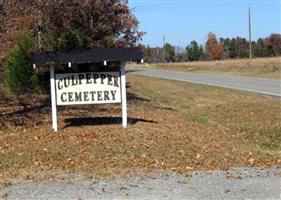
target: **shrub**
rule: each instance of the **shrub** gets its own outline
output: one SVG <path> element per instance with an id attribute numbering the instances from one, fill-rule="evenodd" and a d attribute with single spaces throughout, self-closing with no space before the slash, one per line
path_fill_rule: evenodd
<path id="1" fill-rule="evenodd" d="M 14 47 L 9 53 L 7 59 L 5 63 L 5 72 L 4 70 L 5 81 L 12 93 L 17 94 L 22 94 L 28 92 L 32 92 L 37 91 L 37 93 L 40 89 L 38 76 L 34 71 L 32 67 L 32 63 L 31 56 L 30 52 L 34 49 L 34 38 L 28 34 L 24 32 L 21 36 L 16 43 Z"/>

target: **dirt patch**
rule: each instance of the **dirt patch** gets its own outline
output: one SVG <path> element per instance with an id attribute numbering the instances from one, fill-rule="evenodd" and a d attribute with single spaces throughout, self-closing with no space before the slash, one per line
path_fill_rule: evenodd
<path id="1" fill-rule="evenodd" d="M 13 178 L 36 179 L 53 179 L 57 174 L 60 178 L 66 175 L 72 175 L 79 171 L 83 172 L 87 177 L 98 177 L 138 171 L 144 173 L 159 170 L 172 170 L 181 173 L 193 170 L 218 169 L 227 169 L 231 167 L 258 166 L 266 167 L 281 166 L 281 140 L 280 136 L 281 124 L 281 108 L 279 99 L 218 88 L 208 87 L 157 79 L 129 76 L 128 113 L 130 127 L 124 130 L 121 125 L 121 106 L 115 105 L 72 107 L 59 107 L 59 120 L 60 134 L 54 134 L 51 129 L 51 115 L 49 98 L 45 96 L 38 97 L 30 96 L 25 102 L 1 101 L 0 106 L 0 179 L 5 183 Z"/>

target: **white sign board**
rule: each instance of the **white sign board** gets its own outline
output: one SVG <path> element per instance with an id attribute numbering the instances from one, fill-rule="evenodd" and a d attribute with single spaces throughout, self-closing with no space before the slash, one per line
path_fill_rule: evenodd
<path id="1" fill-rule="evenodd" d="M 121 77 L 120 72 L 91 72 L 87 73 L 63 74 L 55 74 L 56 95 L 56 99 L 57 105 L 72 105 L 95 104 L 120 103 L 121 103 Z"/>

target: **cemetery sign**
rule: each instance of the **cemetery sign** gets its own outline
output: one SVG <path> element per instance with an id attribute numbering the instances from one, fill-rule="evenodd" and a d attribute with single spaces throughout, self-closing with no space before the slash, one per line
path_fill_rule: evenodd
<path id="1" fill-rule="evenodd" d="M 67 52 L 44 52 L 35 54 L 33 57 L 34 69 L 37 65 L 42 66 L 49 66 L 50 70 L 50 82 L 52 106 L 52 126 L 55 132 L 58 132 L 57 113 L 57 106 L 79 105 L 92 104 L 122 103 L 122 124 L 125 129 L 127 126 L 127 108 L 126 85 L 125 62 L 128 61 L 143 61 L 140 48 L 113 48 L 109 49 L 90 49 L 78 50 Z M 71 67 L 72 64 L 86 64 L 103 64 L 105 68 L 104 72 L 94 72 L 72 73 L 56 73 L 56 66 L 66 66 Z M 111 62 L 120 64 L 119 69 L 111 69 L 106 64 Z M 78 65 L 82 67 L 84 65 Z"/>
<path id="2" fill-rule="evenodd" d="M 121 103 L 121 79 L 120 72 L 90 72 L 88 73 L 64 74 L 56 74 L 56 97 L 57 105 L 72 105 L 95 104 L 120 103 Z"/>

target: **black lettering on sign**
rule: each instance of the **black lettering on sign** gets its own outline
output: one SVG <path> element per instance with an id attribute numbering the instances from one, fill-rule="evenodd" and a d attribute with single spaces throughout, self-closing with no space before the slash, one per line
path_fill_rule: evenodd
<path id="1" fill-rule="evenodd" d="M 95 101 L 95 97 L 96 93 L 95 91 L 91 91 L 90 93 L 91 95 L 92 101 Z"/>
<path id="2" fill-rule="evenodd" d="M 66 77 L 62 80 L 64 80 L 64 84 L 65 88 L 68 88 L 70 85 L 70 77 Z"/>
<path id="3" fill-rule="evenodd" d="M 82 101 L 82 92 L 76 92 L 75 95 L 75 102 L 80 101 Z"/>
<path id="4" fill-rule="evenodd" d="M 61 78 L 58 82 L 58 88 L 59 90 L 63 89 L 63 82 L 62 84 L 63 80 Z"/>
<path id="5" fill-rule="evenodd" d="M 68 100 L 69 102 L 73 102 L 74 101 L 73 97 L 73 93 L 71 92 L 69 92 L 68 95 Z"/>
<path id="6" fill-rule="evenodd" d="M 61 98 L 62 103 L 63 102 L 67 102 L 67 97 L 66 99 L 67 93 L 63 92 L 65 93 L 62 93 Z"/>
<path id="7" fill-rule="evenodd" d="M 88 92 L 84 92 L 84 101 L 89 101 L 89 96 L 88 95 L 89 93 Z"/>
<path id="8" fill-rule="evenodd" d="M 116 95 L 117 91 L 111 91 L 112 99 L 114 102 L 116 99 Z"/>
<path id="9" fill-rule="evenodd" d="M 104 91 L 104 101 L 110 101 L 109 94 L 110 94 L 109 91 Z"/>
<path id="10" fill-rule="evenodd" d="M 114 85 L 115 87 L 119 87 L 119 77 L 116 77 L 115 75 L 114 80 Z"/>
<path id="11" fill-rule="evenodd" d="M 113 78 L 112 75 L 108 75 L 108 85 L 113 85 L 112 78 Z"/>
<path id="12" fill-rule="evenodd" d="M 92 84 L 91 77 L 92 77 L 91 74 L 86 74 L 86 84 Z"/>
<path id="13" fill-rule="evenodd" d="M 94 84 L 98 83 L 97 82 L 98 77 L 99 79 L 99 74 L 95 74 L 93 75 L 94 77 Z"/>
<path id="14" fill-rule="evenodd" d="M 106 79 L 106 75 L 105 74 L 101 74 L 101 84 L 104 84 L 104 80 Z"/>
<path id="15" fill-rule="evenodd" d="M 75 77 L 75 75 L 71 76 L 72 87 L 73 86 L 74 86 L 78 85 L 78 81 Z"/>
<path id="16" fill-rule="evenodd" d="M 84 74 L 80 74 L 78 75 L 79 81 L 79 85 L 83 84 L 82 83 L 82 81 L 85 77 Z"/>
<path id="17" fill-rule="evenodd" d="M 98 101 L 102 101 L 103 100 L 102 95 L 102 91 L 99 91 L 97 92 L 98 96 Z"/>

